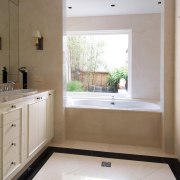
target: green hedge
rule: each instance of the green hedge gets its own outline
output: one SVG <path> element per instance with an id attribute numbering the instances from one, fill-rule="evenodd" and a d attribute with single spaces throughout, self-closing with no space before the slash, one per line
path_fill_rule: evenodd
<path id="1" fill-rule="evenodd" d="M 77 92 L 81 92 L 85 90 L 84 89 L 82 83 L 79 81 L 69 81 L 67 84 L 67 91 Z"/>
<path id="2" fill-rule="evenodd" d="M 125 67 L 121 67 L 123 68 L 117 69 L 111 72 L 107 79 L 107 83 L 113 90 L 113 91 L 117 92 L 118 90 L 118 84 L 120 79 L 123 78 L 126 80 L 126 84 L 128 81 L 128 69 Z"/>

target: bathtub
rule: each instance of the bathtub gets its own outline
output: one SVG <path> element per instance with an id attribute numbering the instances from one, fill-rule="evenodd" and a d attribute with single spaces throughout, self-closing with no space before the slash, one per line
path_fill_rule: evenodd
<path id="1" fill-rule="evenodd" d="M 101 99 L 93 98 L 95 99 L 89 98 L 70 98 L 67 103 L 67 107 L 71 107 L 86 108 L 90 108 L 107 109 L 113 109 L 130 110 L 147 111 L 160 111 L 160 106 L 158 102 L 151 102 L 139 100 L 134 100 L 116 99 Z"/>
<path id="2" fill-rule="evenodd" d="M 85 141 L 89 141 L 101 143 L 131 145 L 152 147 L 156 147 L 160 148 L 162 143 L 162 115 L 159 104 L 154 102 L 150 102 L 137 100 L 121 100 L 103 99 L 105 100 L 94 98 L 75 98 L 73 97 L 68 100 L 65 110 L 66 126 L 66 137 L 68 140 Z"/>

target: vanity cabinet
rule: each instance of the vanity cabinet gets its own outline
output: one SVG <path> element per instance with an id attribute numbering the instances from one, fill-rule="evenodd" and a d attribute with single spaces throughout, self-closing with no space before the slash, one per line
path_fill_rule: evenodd
<path id="1" fill-rule="evenodd" d="M 16 103 L 8 103 L 0 106 L 0 167 L 0 180 L 10 180 L 39 152 L 42 148 L 46 146 L 49 141 L 53 138 L 53 113 L 54 95 L 53 91 L 45 91 L 47 92 L 38 93 L 34 95 L 28 96 L 19 100 L 19 102 L 17 98 Z"/>

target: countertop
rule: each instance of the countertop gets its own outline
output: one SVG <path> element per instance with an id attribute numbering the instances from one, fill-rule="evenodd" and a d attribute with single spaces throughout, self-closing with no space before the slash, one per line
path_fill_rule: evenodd
<path id="1" fill-rule="evenodd" d="M 14 95 L 12 90 L 10 94 L 8 94 L 8 90 L 6 94 L 6 92 L 0 92 L 0 107 L 5 105 L 8 104 L 14 103 L 21 102 L 27 99 L 35 97 L 41 94 L 42 96 L 45 93 L 52 92 L 55 90 L 36 90 L 36 92 L 34 93 L 19 93 L 15 92 Z"/>

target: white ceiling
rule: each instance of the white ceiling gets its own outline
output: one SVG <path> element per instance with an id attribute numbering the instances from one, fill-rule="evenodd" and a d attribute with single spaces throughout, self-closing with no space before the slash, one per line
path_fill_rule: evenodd
<path id="1" fill-rule="evenodd" d="M 131 14 L 135 14 L 154 13 L 160 13 L 162 8 L 163 0 L 70 0 L 66 0 L 67 12 L 67 16 L 70 17 L 89 16 L 99 16 L 112 15 Z M 162 4 L 158 4 L 158 1 L 162 1 Z M 115 7 L 111 7 L 111 4 L 115 4 Z M 67 8 L 72 6 L 72 9 Z"/>

